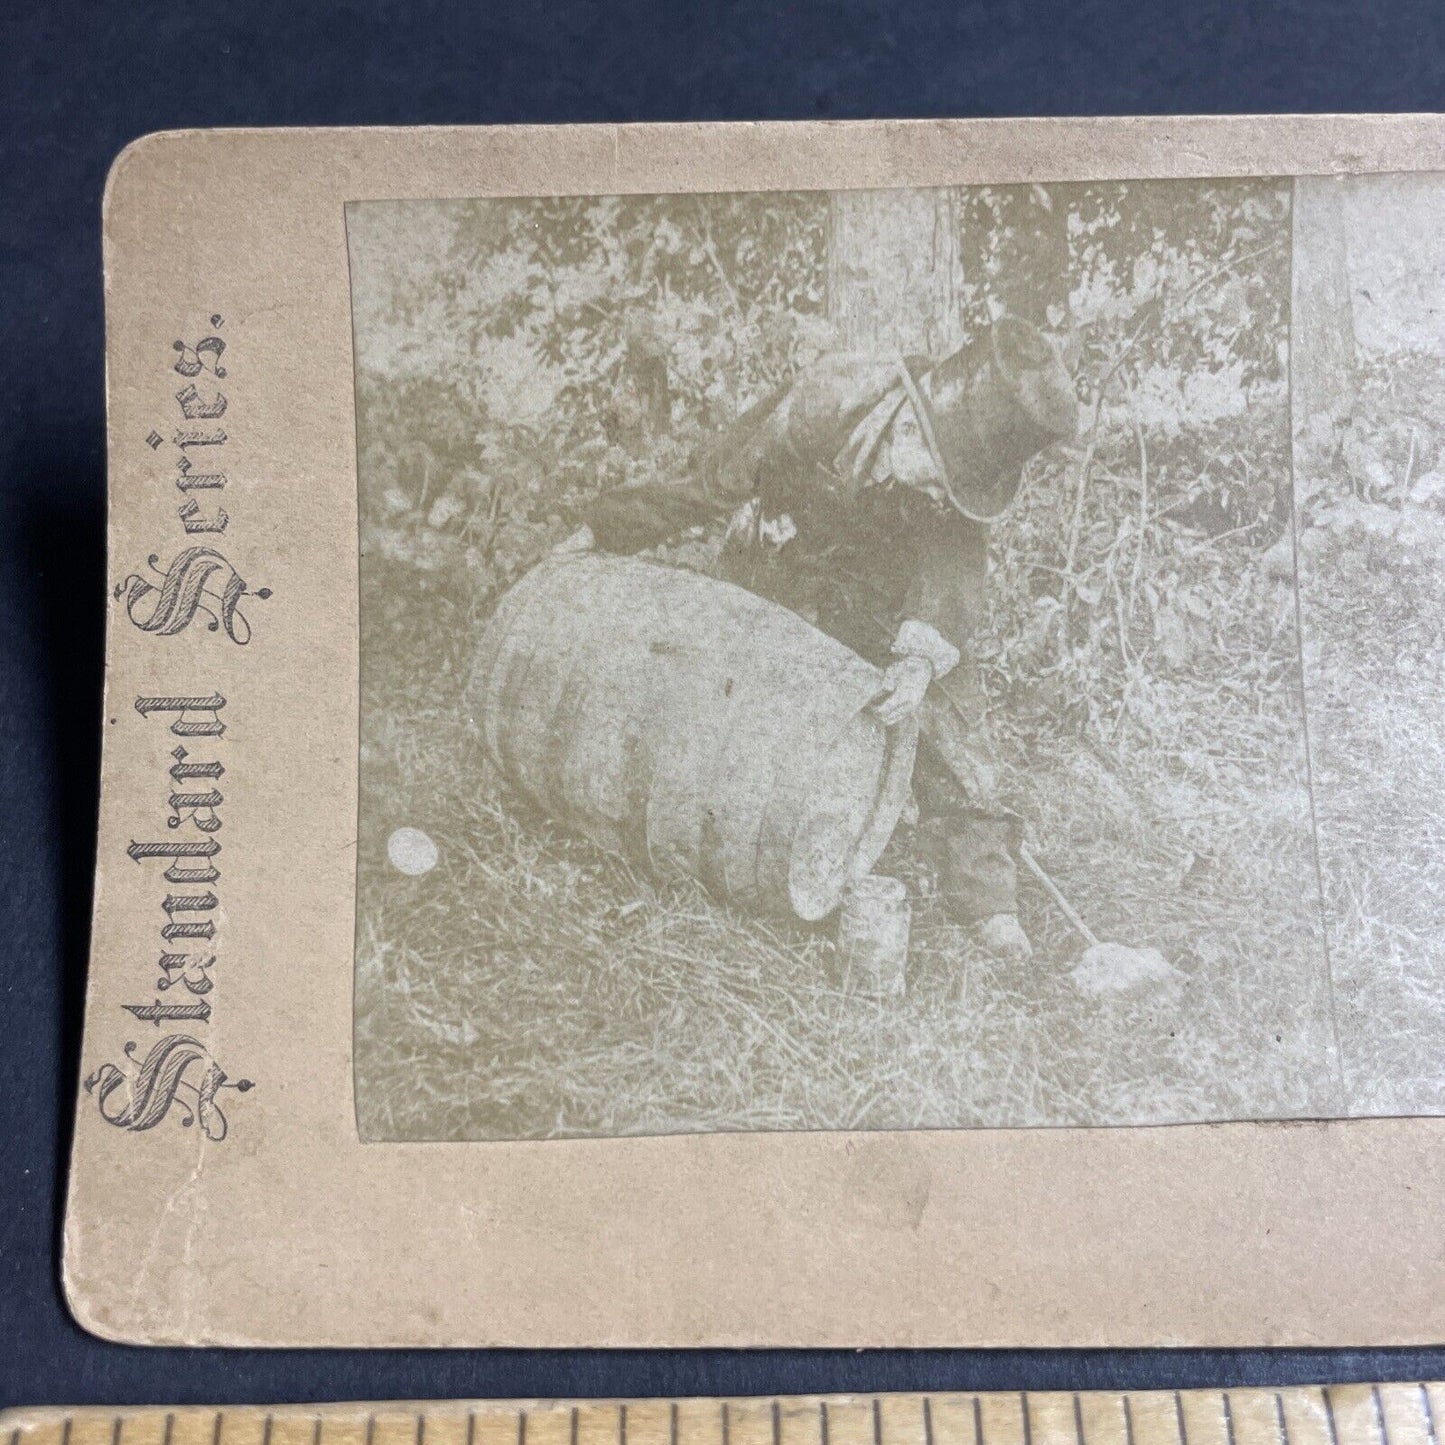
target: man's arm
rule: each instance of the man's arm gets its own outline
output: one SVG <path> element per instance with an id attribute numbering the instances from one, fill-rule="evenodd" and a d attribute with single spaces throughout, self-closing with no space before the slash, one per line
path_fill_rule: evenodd
<path id="1" fill-rule="evenodd" d="M 918 534 L 912 561 L 912 573 L 899 620 L 912 619 L 928 624 L 956 647 L 965 648 L 983 620 L 986 604 L 988 528 L 956 517 L 949 517 Z"/>
<path id="2" fill-rule="evenodd" d="M 777 468 L 779 455 L 785 453 L 787 402 L 791 387 L 785 384 L 752 406 L 699 447 L 685 476 L 676 481 L 621 486 L 603 494 L 584 507 L 579 520 L 590 529 L 600 549 L 618 553 L 633 552 L 674 539 L 692 528 L 723 521 L 758 491 L 760 476 Z"/>
<path id="3" fill-rule="evenodd" d="M 631 485 L 616 488 L 599 496 L 584 508 L 579 521 L 590 529 L 598 549 L 625 555 L 677 538 L 691 528 L 720 520 L 729 511 L 710 500 L 704 485 L 693 477 L 676 483 Z"/>
<path id="4" fill-rule="evenodd" d="M 966 692 L 968 668 L 960 669 L 963 652 L 982 617 L 987 565 L 987 535 L 982 527 L 949 518 L 941 524 L 919 532 L 910 555 L 912 574 L 900 614 L 895 617 L 890 652 L 894 660 L 886 668 L 884 682 L 887 692 L 874 707 L 880 719 L 889 725 L 923 706 L 926 697 L 935 699 L 934 713 L 954 710 L 962 681 Z M 931 685 L 949 679 L 941 689 Z"/>
<path id="5" fill-rule="evenodd" d="M 874 703 L 874 712 L 886 726 L 892 726 L 918 711 L 922 705 L 932 683 L 950 673 L 960 662 L 960 650 L 951 643 L 931 624 L 908 617 L 900 626 L 890 648 L 892 660 L 885 669 L 883 681 L 884 694 Z"/>

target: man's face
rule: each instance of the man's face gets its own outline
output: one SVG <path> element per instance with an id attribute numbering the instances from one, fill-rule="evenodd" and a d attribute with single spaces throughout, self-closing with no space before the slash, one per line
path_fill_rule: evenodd
<path id="1" fill-rule="evenodd" d="M 945 496 L 931 451 L 924 436 L 916 413 L 912 405 L 905 402 L 891 424 L 887 439 L 888 453 L 886 467 L 896 481 L 923 492 L 936 501 L 944 500 Z"/>

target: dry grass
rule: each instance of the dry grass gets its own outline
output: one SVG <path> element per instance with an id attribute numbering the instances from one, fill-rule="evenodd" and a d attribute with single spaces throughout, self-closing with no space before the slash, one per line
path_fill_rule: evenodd
<path id="1" fill-rule="evenodd" d="M 886 1006 L 848 986 L 827 931 L 742 917 L 689 886 L 662 886 L 520 809 L 491 776 L 463 722 L 460 687 L 481 604 L 575 523 L 577 507 L 604 485 L 678 478 L 687 455 L 744 405 L 826 346 L 827 216 L 817 197 L 718 197 L 703 247 L 653 245 L 671 199 L 551 203 L 514 231 L 469 208 L 443 271 L 411 282 L 358 266 L 361 287 L 396 304 L 359 313 L 358 458 L 362 529 L 363 758 L 358 889 L 356 1077 L 361 1130 L 373 1138 L 518 1137 L 699 1130 L 1147 1122 L 1336 1112 L 1339 1106 L 1305 768 L 1294 594 L 1260 565 L 1288 496 L 1290 425 L 1284 358 L 1289 211 L 1285 189 L 1273 181 L 1193 188 L 1142 186 L 1058 192 L 1060 218 L 1070 214 L 1067 291 L 1096 420 L 1085 447 L 1041 454 L 1017 503 L 995 529 L 988 619 L 978 640 L 1012 800 L 1025 815 L 1032 846 L 1103 938 L 1159 949 L 1180 970 L 1179 986 L 1136 999 L 1092 1000 L 1069 977 L 1080 946 L 1031 882 L 1019 902 L 1038 956 L 1022 966 L 982 957 L 942 915 L 902 835 L 882 867 L 909 879 L 916 906 L 911 988 Z M 960 242 L 978 259 L 969 330 L 1008 295 L 1061 296 L 1054 248 L 1037 246 L 1025 191 L 990 191 L 968 207 Z M 670 422 L 653 436 L 630 355 L 648 337 L 667 355 Z M 385 838 L 403 824 L 425 829 L 441 847 L 437 870 L 413 880 L 386 865 Z M 527 353 L 543 407 L 520 407 L 508 359 Z M 682 236 L 701 216 L 693 197 L 666 224 Z"/>
<path id="2" fill-rule="evenodd" d="M 1307 654 L 1306 673 L 1322 870 L 1346 1080 L 1356 1113 L 1382 1114 L 1445 1111 L 1445 1072 L 1438 1043 L 1445 1035 L 1445 697 L 1445 556 L 1383 560 L 1347 537 L 1330 539 L 1302 574 Z"/>
<path id="3" fill-rule="evenodd" d="M 1362 353 L 1358 395 L 1332 432 L 1312 422 L 1302 430 L 1298 458 L 1307 498 L 1299 521 L 1317 520 L 1301 537 L 1300 562 L 1304 690 L 1308 708 L 1319 853 L 1345 1085 L 1353 1113 L 1380 1114 L 1445 1111 L 1445 1074 L 1438 1041 L 1445 1036 L 1445 620 L 1445 517 L 1437 502 L 1421 505 L 1416 481 L 1445 467 L 1445 360 L 1424 352 Z M 1368 527 L 1330 525 L 1331 511 L 1341 506 L 1369 517 Z"/>
<path id="4" fill-rule="evenodd" d="M 882 1004 L 849 986 L 827 930 L 740 916 L 690 885 L 659 886 L 623 861 L 565 835 L 504 792 L 463 721 L 461 682 L 479 619 L 475 606 L 442 591 L 396 606 L 413 573 L 368 580 L 388 606 L 363 610 L 363 757 L 358 890 L 356 1072 L 360 1129 L 371 1139 L 522 1138 L 744 1129 L 877 1128 L 1163 1122 L 1445 1110 L 1445 1079 L 1435 1044 L 1445 1030 L 1445 821 L 1445 573 L 1438 554 L 1412 557 L 1389 544 L 1340 533 L 1303 551 L 1304 670 L 1319 837 L 1318 872 L 1307 785 L 1294 588 L 1265 568 L 1258 534 L 1197 540 L 1152 526 L 1140 575 L 1113 512 L 1102 509 L 1086 575 L 1100 598 L 1064 642 L 1031 643 L 1028 562 L 1049 558 L 1069 479 L 1059 470 L 1035 477 L 1031 503 L 1013 515 L 986 664 L 1008 795 L 1024 814 L 1031 846 L 1101 937 L 1160 949 L 1182 974 L 1180 986 L 1133 999 L 1089 999 L 1069 979 L 1080 946 L 1039 889 L 1024 882 L 1019 905 L 1037 957 L 1015 966 L 983 956 L 942 914 L 901 833 L 881 868 L 908 878 L 915 903 L 910 985 L 906 998 Z M 1360 405 L 1406 412 L 1422 458 L 1445 458 L 1445 409 L 1439 364 L 1390 376 Z M 422 827 L 440 846 L 439 868 L 413 880 L 388 867 L 384 840 L 399 825 Z M 1170 615 L 1188 623 L 1187 647 L 1160 626 Z"/>
<path id="5" fill-rule="evenodd" d="M 1077 739 L 1003 735 L 1037 851 L 1105 937 L 1159 946 L 1187 977 L 1181 988 L 1138 999 L 1095 1001 L 1079 995 L 1067 971 L 1080 946 L 1034 887 L 1020 901 L 1038 956 L 1015 966 L 984 956 L 940 913 L 901 838 L 883 866 L 910 878 L 917 901 L 908 997 L 884 1003 L 849 988 L 827 930 L 739 916 L 691 885 L 658 886 L 622 860 L 560 833 L 506 796 L 459 718 L 453 672 L 425 675 L 414 665 L 409 687 L 387 679 L 387 698 L 410 697 L 406 710 L 366 707 L 359 886 L 356 1047 L 361 1132 L 377 1139 L 552 1137 L 741 1129 L 881 1128 L 1145 1122 L 1329 1112 L 1331 1084 L 1318 976 L 1316 899 L 1301 884 L 1309 850 L 1304 795 L 1295 787 L 1261 797 L 1258 778 L 1204 749 L 1111 756 Z M 425 828 L 440 845 L 440 867 L 416 880 L 393 871 L 383 856 L 387 834 L 404 823 Z"/>

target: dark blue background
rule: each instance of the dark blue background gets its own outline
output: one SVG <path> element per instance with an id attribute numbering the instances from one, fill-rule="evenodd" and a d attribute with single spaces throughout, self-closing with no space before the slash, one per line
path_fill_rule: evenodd
<path id="1" fill-rule="evenodd" d="M 0 1 L 0 850 L 0 1403 L 267 1402 L 389 1397 L 702 1393 L 900 1389 L 1133 1387 L 1445 1375 L 1445 1352 L 1304 1353 L 776 1352 L 271 1352 L 140 1350 L 89 1339 L 69 1321 L 58 1288 L 57 1245 L 83 989 L 98 757 L 104 562 L 103 352 L 99 201 L 108 163 L 129 139 L 153 129 L 188 126 L 1267 111 L 1445 109 L 1445 8 L 1438 1 L 1264 4 L 1178 0 L 944 4 L 894 0 L 823 4 L 537 0 L 443 5 L 427 0 L 309 6 L 296 0 L 86 4 Z"/>

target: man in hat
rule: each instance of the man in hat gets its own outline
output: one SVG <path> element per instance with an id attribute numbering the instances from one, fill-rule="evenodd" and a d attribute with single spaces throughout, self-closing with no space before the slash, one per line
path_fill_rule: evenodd
<path id="1" fill-rule="evenodd" d="M 1043 448 L 1076 432 L 1078 408 L 1072 381 L 1049 341 L 1028 323 L 1005 318 L 974 342 L 936 363 L 899 357 L 827 354 L 729 425 L 699 458 L 685 483 L 622 487 L 601 496 L 585 511 L 585 526 L 569 544 L 629 553 L 723 517 L 730 517 L 719 574 L 793 609 L 886 670 L 877 715 L 889 726 L 917 710 L 921 738 L 914 777 L 921 843 L 937 874 L 944 906 L 992 953 L 1023 958 L 1031 949 L 1017 918 L 1015 857 L 1020 840 L 1018 817 L 1000 806 L 984 689 L 967 647 L 985 608 L 988 524 L 1001 515 L 1020 488 L 1024 465 Z"/>

